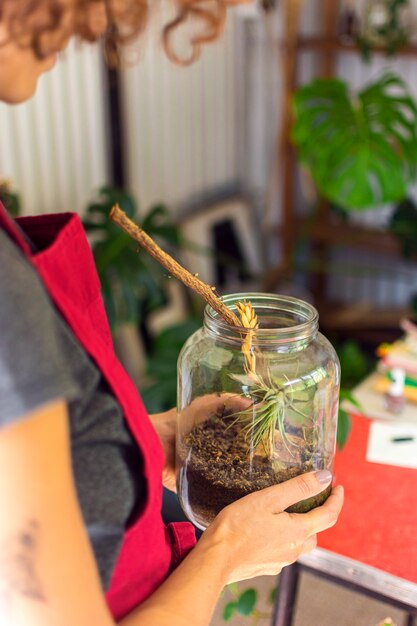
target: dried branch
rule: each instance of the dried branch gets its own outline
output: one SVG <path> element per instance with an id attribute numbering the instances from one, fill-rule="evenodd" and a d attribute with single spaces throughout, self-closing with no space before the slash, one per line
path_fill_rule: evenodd
<path id="1" fill-rule="evenodd" d="M 152 238 L 126 215 L 116 203 L 113 207 L 110 213 L 110 219 L 117 224 L 130 236 L 136 241 L 173 276 L 200 295 L 226 322 L 234 326 L 241 327 L 240 319 L 227 307 L 222 303 L 220 299 L 214 292 L 215 288 L 208 285 L 202 281 L 183 267 L 168 254 L 158 246 Z"/>

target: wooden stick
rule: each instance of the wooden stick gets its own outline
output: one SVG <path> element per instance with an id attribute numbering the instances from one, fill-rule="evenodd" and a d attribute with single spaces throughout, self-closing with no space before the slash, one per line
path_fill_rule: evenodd
<path id="1" fill-rule="evenodd" d="M 211 287 L 196 277 L 183 267 L 168 254 L 158 246 L 152 238 L 147 233 L 131 220 L 128 217 L 120 208 L 118 204 L 115 204 L 110 213 L 110 219 L 117 224 L 167 270 L 169 274 L 175 277 L 204 298 L 209 305 L 228 323 L 234 326 L 242 327 L 240 320 L 232 311 L 221 302 L 220 298 L 213 293 L 214 287 Z"/>

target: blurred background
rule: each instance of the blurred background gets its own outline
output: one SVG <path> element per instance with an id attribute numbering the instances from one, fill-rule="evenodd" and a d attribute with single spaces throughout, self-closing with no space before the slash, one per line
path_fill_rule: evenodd
<path id="1" fill-rule="evenodd" d="M 124 69 L 107 70 L 100 47 L 73 44 L 52 73 L 42 78 L 37 96 L 27 104 L 14 107 L 0 106 L 0 160 L 1 196 L 11 210 L 25 214 L 64 211 L 78 211 L 89 230 L 118 351 L 143 393 L 151 411 L 175 403 L 175 361 L 182 342 L 201 322 L 201 304 L 126 239 L 114 250 L 117 229 L 105 217 L 115 200 L 190 269 L 220 292 L 260 290 L 285 293 L 309 300 L 319 308 L 322 329 L 336 344 L 354 383 L 370 369 L 376 345 L 400 337 L 399 320 L 415 316 L 417 293 L 416 251 L 417 243 L 416 175 L 417 155 L 415 93 L 417 89 L 417 1 L 411 0 L 266 0 L 230 9 L 224 37 L 204 49 L 200 60 L 190 67 L 175 66 L 164 57 L 159 34 L 174 10 L 168 2 L 161 2 L 145 38 L 128 50 Z M 186 32 L 177 45 L 187 53 Z M 358 113 L 357 102 L 363 103 L 363 119 Z"/>

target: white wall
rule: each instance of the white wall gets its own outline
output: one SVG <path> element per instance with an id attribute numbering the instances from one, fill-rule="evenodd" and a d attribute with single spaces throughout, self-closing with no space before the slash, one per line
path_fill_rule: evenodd
<path id="1" fill-rule="evenodd" d="M 154 202 L 162 201 L 175 208 L 197 193 L 215 190 L 225 184 L 235 183 L 240 176 L 239 154 L 243 154 L 241 117 L 243 112 L 241 73 L 236 71 L 240 46 L 232 11 L 228 20 L 225 34 L 218 42 L 204 47 L 202 57 L 194 66 L 184 68 L 173 65 L 164 55 L 160 41 L 160 33 L 169 11 L 168 3 L 162 3 L 160 14 L 153 17 L 148 37 L 141 38 L 136 61 L 130 68 L 123 71 L 123 98 L 128 184 L 144 209 Z M 85 46 L 79 51 L 73 44 L 53 72 L 41 78 L 38 94 L 28 103 L 14 107 L 0 105 L 0 178 L 10 178 L 21 195 L 25 214 L 71 210 L 82 211 L 93 191 L 109 180 L 106 129 L 105 77 L 98 46 Z"/>
<path id="2" fill-rule="evenodd" d="M 156 19 L 145 43 L 141 41 L 140 48 L 141 61 L 123 72 L 123 87 L 129 185 L 144 208 L 155 202 L 162 200 L 172 206 L 180 205 L 194 195 L 230 183 L 238 178 L 238 156 L 239 77 L 235 70 L 237 59 L 236 35 L 233 17 L 228 20 L 224 36 L 216 42 L 204 47 L 201 58 L 191 67 L 180 67 L 172 64 L 166 57 L 158 40 L 158 34 L 162 28 L 163 14 L 160 20 Z"/>
<path id="3" fill-rule="evenodd" d="M 78 50 L 72 45 L 54 71 L 42 77 L 36 95 L 30 102 L 12 107 L 0 103 L 0 177 L 10 179 L 21 196 L 24 214 L 33 214 L 58 211 L 82 211 L 92 191 L 107 180 L 107 160 L 105 130 L 105 109 L 103 95 L 103 76 L 100 52 L 96 46 L 84 46 Z"/>
<path id="4" fill-rule="evenodd" d="M 415 265 L 351 251 L 339 251 L 333 256 L 332 263 L 335 274 L 330 277 L 330 293 L 336 299 L 352 302 L 362 299 L 370 299 L 382 306 L 406 305 L 411 295 L 417 292 L 417 269 Z M 252 93 L 247 94 L 253 103 L 251 119 L 258 119 L 266 115 L 270 133 L 259 132 L 250 137 L 247 148 L 250 153 L 252 149 L 258 154 L 271 154 L 271 134 L 276 139 L 279 129 L 275 120 L 282 115 L 282 100 L 279 92 L 280 86 L 279 79 L 280 69 L 278 64 L 274 66 L 259 54 L 257 67 L 253 68 L 255 82 L 263 72 L 265 79 L 262 101 L 256 100 Z M 376 55 L 370 64 L 364 64 L 359 55 L 341 54 L 338 59 L 337 66 L 338 75 L 345 79 L 355 89 L 378 77 L 383 69 L 392 69 L 404 77 L 417 100 L 417 59 L 399 58 L 392 60 Z M 270 178 L 264 189 L 266 202 L 266 233 L 270 230 L 269 224 L 278 225 L 282 214 L 281 177 L 282 165 L 278 159 L 275 164 L 271 159 Z M 304 0 L 300 32 L 305 35 L 313 35 L 320 32 L 320 0 Z M 384 228 L 392 212 L 392 207 L 381 207 L 381 209 L 358 213 L 353 218 L 354 223 Z M 318 67 L 316 54 L 302 52 L 298 60 L 298 76 L 300 85 L 315 77 Z M 282 16 L 279 3 L 272 30 L 276 56 L 281 38 Z M 261 185 L 263 167 L 262 158 L 253 159 L 252 172 L 247 177 Z M 272 48 L 262 18 L 258 17 L 258 36 L 264 49 Z M 280 243 L 271 239 L 270 246 L 272 261 L 280 261 Z M 294 211 L 303 211 L 307 207 L 300 188 L 295 198 Z M 412 22 L 417 33 L 417 0 L 412 0 Z M 275 95 L 275 101 L 271 104 L 271 93 Z M 412 193 L 417 197 L 415 186 Z"/>

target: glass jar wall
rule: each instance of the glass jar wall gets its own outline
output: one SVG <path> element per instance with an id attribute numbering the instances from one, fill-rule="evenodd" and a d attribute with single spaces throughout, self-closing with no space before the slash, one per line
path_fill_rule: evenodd
<path id="1" fill-rule="evenodd" d="M 251 302 L 258 317 L 258 327 L 248 332 L 225 323 L 211 307 L 206 308 L 203 327 L 186 342 L 178 361 L 178 403 L 177 458 L 176 463 L 178 495 L 184 511 L 193 523 L 204 530 L 225 506 L 254 491 L 283 482 L 302 473 L 323 469 L 332 471 L 335 448 L 340 378 L 340 369 L 336 353 L 326 338 L 318 332 L 318 315 L 314 307 L 298 299 L 277 295 L 249 293 L 225 296 L 222 301 L 236 313 L 238 302 Z M 291 507 L 290 511 L 303 512 L 323 503 L 330 493 L 330 487 L 319 495 Z"/>

